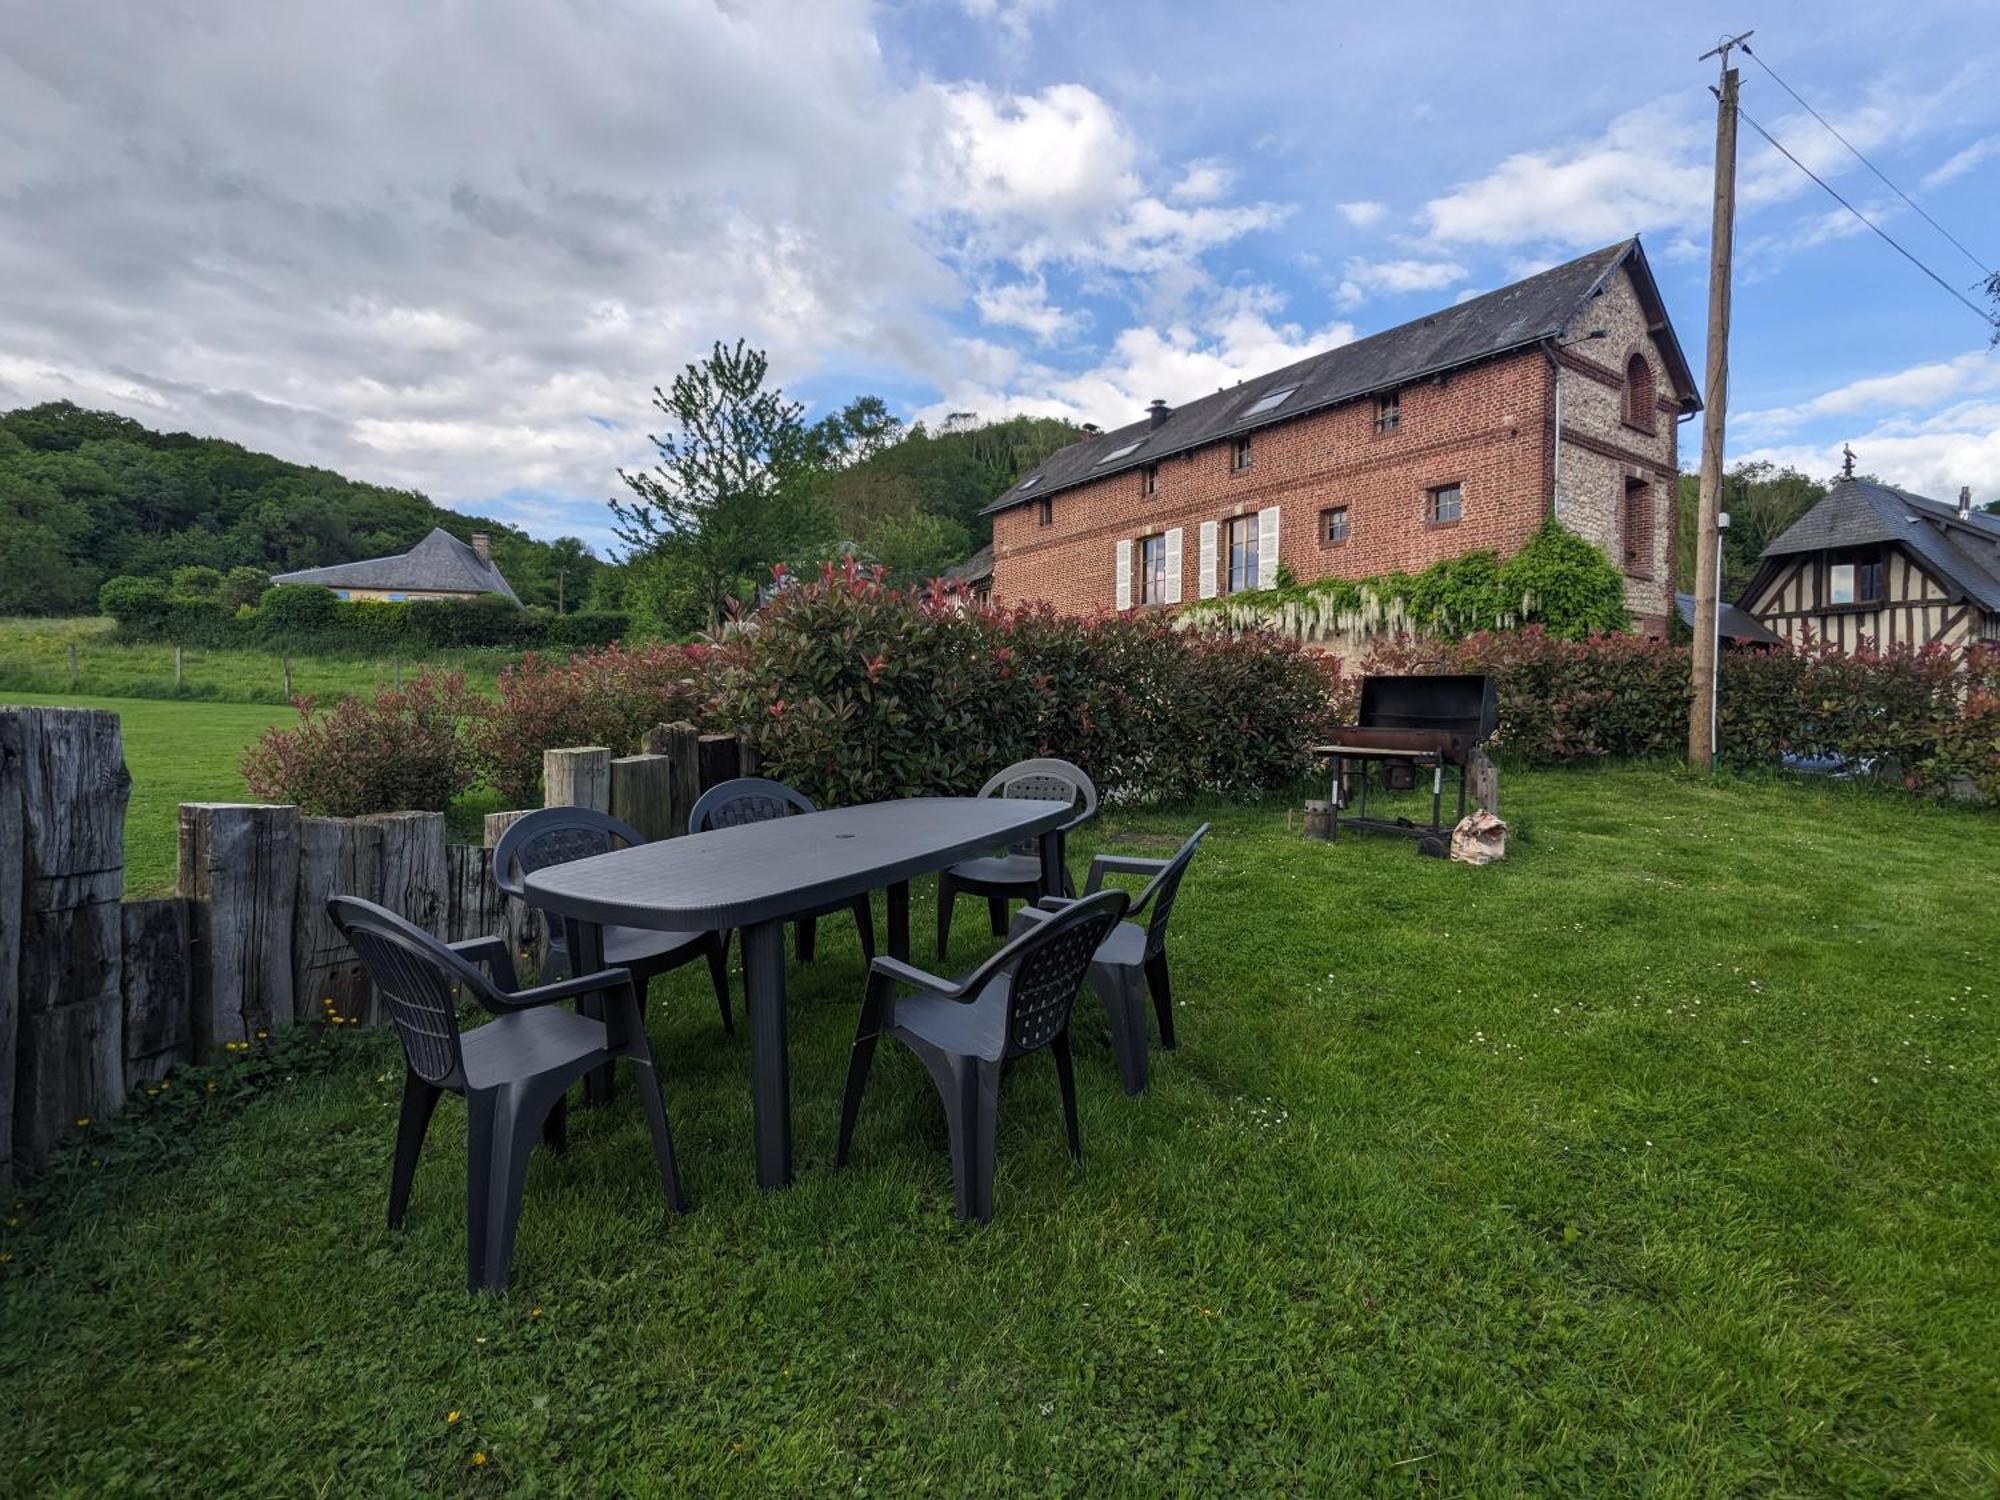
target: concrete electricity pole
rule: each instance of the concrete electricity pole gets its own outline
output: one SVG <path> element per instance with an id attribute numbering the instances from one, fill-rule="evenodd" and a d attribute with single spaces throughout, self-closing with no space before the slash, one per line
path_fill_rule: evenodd
<path id="1" fill-rule="evenodd" d="M 1715 744 L 1720 534 L 1718 529 L 1727 395 L 1736 162 L 1738 71 L 1730 65 L 1730 51 L 1754 33 L 1747 32 L 1725 39 L 1701 58 L 1720 57 L 1708 319 L 1697 535 L 1688 762 L 1690 770 L 1712 770 Z"/>

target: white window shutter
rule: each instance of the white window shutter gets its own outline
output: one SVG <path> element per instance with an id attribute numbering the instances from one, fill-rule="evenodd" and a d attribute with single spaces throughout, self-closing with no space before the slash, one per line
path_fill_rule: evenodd
<path id="1" fill-rule="evenodd" d="M 1165 561 L 1166 575 L 1164 583 L 1163 602 L 1169 604 L 1179 604 L 1182 598 L 1183 546 L 1183 529 L 1173 528 L 1165 532 Z"/>
<path id="2" fill-rule="evenodd" d="M 1115 545 L 1115 594 L 1116 608 L 1121 611 L 1130 609 L 1132 601 L 1132 561 L 1133 545 L 1131 539 L 1120 539 Z"/>
<path id="3" fill-rule="evenodd" d="M 1202 599 L 1215 598 L 1218 593 L 1217 567 L 1218 561 L 1218 522 L 1210 521 L 1201 523 L 1199 534 L 1198 565 L 1198 597 Z"/>
<path id="4" fill-rule="evenodd" d="M 1259 589 L 1275 587 L 1277 579 L 1280 507 L 1272 506 L 1259 511 L 1258 585 Z"/>

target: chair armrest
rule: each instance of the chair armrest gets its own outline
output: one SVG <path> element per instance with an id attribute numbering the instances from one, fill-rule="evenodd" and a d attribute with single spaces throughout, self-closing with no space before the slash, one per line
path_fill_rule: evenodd
<path id="1" fill-rule="evenodd" d="M 1152 876 L 1166 868 L 1171 860 L 1111 854 L 1098 854 L 1093 857 L 1086 884 L 1085 895 L 1094 894 L 1102 888 L 1105 876 L 1111 874 Z"/>
<path id="2" fill-rule="evenodd" d="M 625 968 L 609 968 L 595 973 L 539 986 L 510 994 L 484 997 L 489 1007 L 501 1013 L 525 1010 L 587 995 L 621 989 L 633 990 L 633 979 L 630 970 Z"/>
<path id="3" fill-rule="evenodd" d="M 1025 905 L 1014 912 L 1010 922 L 1008 935 L 1010 939 L 1019 935 L 1025 930 L 1055 914 L 1056 908 L 1043 909 L 1034 905 Z"/>
<path id="4" fill-rule="evenodd" d="M 957 982 L 939 977 L 916 966 L 889 956 L 878 956 L 870 964 L 870 973 L 901 983 L 929 990 L 956 999 L 962 992 L 962 988 Z"/>
<path id="5" fill-rule="evenodd" d="M 485 964 L 495 986 L 505 993 L 512 994 L 519 986 L 508 943 L 500 936 L 486 936 L 448 944 L 454 952 L 470 962 Z"/>

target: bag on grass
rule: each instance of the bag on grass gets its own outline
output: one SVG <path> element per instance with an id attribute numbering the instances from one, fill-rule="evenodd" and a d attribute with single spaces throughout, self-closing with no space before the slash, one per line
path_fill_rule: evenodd
<path id="1" fill-rule="evenodd" d="M 1476 865 L 1483 865 L 1504 857 L 1506 852 L 1507 825 L 1493 814 L 1482 809 L 1471 812 L 1457 824 L 1451 835 L 1450 858 L 1455 861 Z"/>

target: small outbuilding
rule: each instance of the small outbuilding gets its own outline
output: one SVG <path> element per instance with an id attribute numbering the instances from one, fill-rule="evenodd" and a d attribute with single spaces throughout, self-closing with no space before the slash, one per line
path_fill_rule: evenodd
<path id="1" fill-rule="evenodd" d="M 273 576 L 273 584 L 318 584 L 331 589 L 339 598 L 360 601 L 399 602 L 432 599 L 465 599 L 493 593 L 518 602 L 517 595 L 492 560 L 488 532 L 473 532 L 469 544 L 436 527 L 417 546 L 404 554 L 303 570 Z"/>
<path id="2" fill-rule="evenodd" d="M 1767 648 L 1784 645 L 1783 639 L 1745 611 L 1725 601 L 1718 601 L 1718 626 L 1723 644 L 1734 647 Z M 1675 595 L 1676 612 L 1683 624 L 1692 630 L 1695 618 L 1695 597 L 1689 593 L 1680 592 Z"/>

